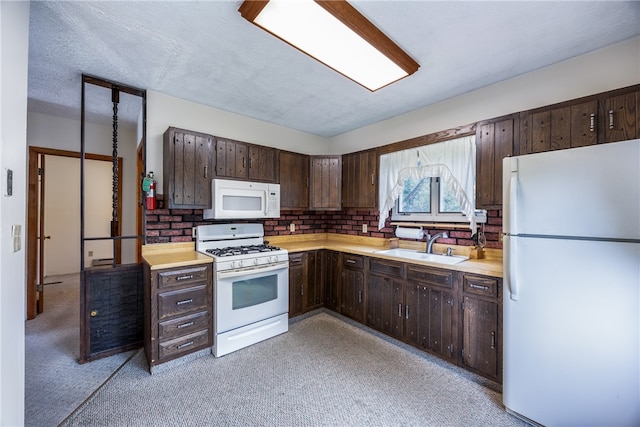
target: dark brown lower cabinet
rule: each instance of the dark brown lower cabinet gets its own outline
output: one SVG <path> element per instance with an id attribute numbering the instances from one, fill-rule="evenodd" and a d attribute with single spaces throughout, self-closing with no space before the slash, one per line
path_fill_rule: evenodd
<path id="1" fill-rule="evenodd" d="M 386 277 L 370 274 L 367 279 L 367 285 L 366 324 L 370 327 L 391 336 L 400 339 L 404 339 L 403 284 L 401 281 Z"/>
<path id="2" fill-rule="evenodd" d="M 341 270 L 341 262 L 340 264 L 341 255 L 339 252 L 331 251 L 326 251 L 326 266 L 327 264 L 325 279 L 325 307 L 333 311 L 338 312 L 340 307 L 340 300 Z"/>
<path id="3" fill-rule="evenodd" d="M 325 297 L 324 286 L 324 275 L 326 255 L 325 251 L 311 251 L 305 252 L 293 253 L 289 255 L 289 318 L 293 317 L 321 307 L 323 306 Z"/>
<path id="4" fill-rule="evenodd" d="M 289 254 L 289 318 L 302 314 L 304 312 L 303 303 L 305 283 L 307 274 L 306 269 L 306 253 L 300 253 Z"/>
<path id="5" fill-rule="evenodd" d="M 455 357 L 454 349 L 455 335 L 453 331 L 454 312 L 453 299 L 451 291 L 432 287 L 418 283 L 406 285 L 405 295 L 406 341 L 417 347 L 436 354 L 446 359 L 451 359 Z"/>
<path id="6" fill-rule="evenodd" d="M 364 319 L 364 275 L 363 271 L 364 261 L 364 257 L 359 255 L 343 254 L 343 261 L 341 286 L 340 295 L 340 313 L 362 323 Z"/>
<path id="7" fill-rule="evenodd" d="M 463 275 L 463 289 L 464 295 L 463 299 L 462 328 L 462 361 L 463 367 L 499 381 L 502 379 L 502 306 L 501 302 L 502 286 L 501 280 L 491 277 L 472 275 Z"/>

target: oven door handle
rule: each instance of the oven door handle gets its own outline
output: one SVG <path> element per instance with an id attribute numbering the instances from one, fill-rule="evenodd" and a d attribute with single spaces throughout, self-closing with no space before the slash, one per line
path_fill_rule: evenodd
<path id="1" fill-rule="evenodd" d="M 262 266 L 249 269 L 235 270 L 227 272 L 225 271 L 216 273 L 219 280 L 223 279 L 236 277 L 245 276 L 257 273 L 263 273 L 275 271 L 288 269 L 288 262 L 283 264 L 279 264 L 263 267 Z"/>

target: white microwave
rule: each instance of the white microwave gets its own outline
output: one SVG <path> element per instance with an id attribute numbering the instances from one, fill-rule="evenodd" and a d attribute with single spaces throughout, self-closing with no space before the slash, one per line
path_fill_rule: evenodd
<path id="1" fill-rule="evenodd" d="M 244 219 L 267 218 L 278 218 L 280 214 L 280 184 L 218 179 L 213 179 L 211 185 L 211 208 L 203 210 L 203 219 Z"/>

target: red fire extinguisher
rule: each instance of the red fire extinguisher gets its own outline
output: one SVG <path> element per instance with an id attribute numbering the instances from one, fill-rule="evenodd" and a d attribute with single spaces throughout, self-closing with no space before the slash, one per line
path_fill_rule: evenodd
<path id="1" fill-rule="evenodd" d="M 147 185 L 148 183 L 148 188 L 146 198 L 146 210 L 155 210 L 157 206 L 156 193 L 156 182 L 153 176 L 153 172 L 149 172 L 148 176 L 145 179 Z"/>

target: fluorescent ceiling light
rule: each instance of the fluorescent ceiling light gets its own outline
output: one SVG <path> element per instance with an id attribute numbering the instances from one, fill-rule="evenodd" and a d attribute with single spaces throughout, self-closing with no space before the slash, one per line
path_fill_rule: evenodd
<path id="1" fill-rule="evenodd" d="M 244 18 L 307 54 L 322 63 L 372 91 L 379 89 L 414 73 L 420 67 L 412 58 L 354 8 L 344 0 L 317 1 L 307 0 L 282 0 L 256 1 L 246 0 L 238 10 Z"/>

